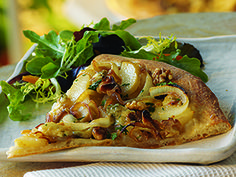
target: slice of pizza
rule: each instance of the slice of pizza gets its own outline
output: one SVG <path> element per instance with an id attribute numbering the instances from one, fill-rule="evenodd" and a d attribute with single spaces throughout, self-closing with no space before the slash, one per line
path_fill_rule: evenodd
<path id="1" fill-rule="evenodd" d="M 8 158 L 18 157 L 83 146 L 124 146 L 142 148 L 156 148 L 171 145 L 176 145 L 201 139 L 226 132 L 230 130 L 231 126 L 219 106 L 218 100 L 212 91 L 198 78 L 185 71 L 165 63 L 155 61 L 134 59 L 111 55 L 100 55 L 92 61 L 90 66 L 80 72 L 72 86 L 52 107 L 51 111 L 47 113 L 45 122 L 37 126 L 31 130 L 22 130 L 23 135 L 15 140 L 15 145 L 7 151 Z"/>

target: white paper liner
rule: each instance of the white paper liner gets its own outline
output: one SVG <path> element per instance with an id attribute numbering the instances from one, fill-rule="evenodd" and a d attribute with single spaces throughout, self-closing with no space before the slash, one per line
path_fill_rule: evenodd
<path id="1" fill-rule="evenodd" d="M 34 162 L 55 161 L 86 161 L 137 162 L 179 162 L 200 163 L 204 164 L 216 162 L 224 159 L 230 156 L 236 149 L 236 139 L 235 134 L 236 128 L 234 127 L 231 131 L 226 134 L 178 146 L 171 146 L 160 149 L 156 149 L 146 150 L 133 148 L 101 147 L 90 147 L 78 148 L 50 153 L 10 159 L 14 161 L 30 161 Z M 191 43 L 200 51 L 205 63 L 205 71 L 209 77 L 207 84 L 219 99 L 220 105 L 227 117 L 235 120 L 236 86 L 235 82 L 236 74 L 235 70 L 236 66 L 235 58 L 236 54 L 236 36 L 220 36 L 222 37 L 217 37 L 189 39 L 178 39 L 180 40 Z M 14 139 L 20 136 L 20 130 L 27 129 L 34 127 L 45 120 L 45 114 L 48 108 L 36 111 L 37 118 L 31 120 L 26 122 L 17 122 L 13 121 L 8 118 L 2 123 L 0 125 L 0 133 L 5 136 L 0 136 L 0 160 L 7 160 L 5 153 L 7 148 L 12 145 Z M 113 156 L 117 154 L 120 156 Z M 93 151 L 95 149 L 98 151 Z"/>

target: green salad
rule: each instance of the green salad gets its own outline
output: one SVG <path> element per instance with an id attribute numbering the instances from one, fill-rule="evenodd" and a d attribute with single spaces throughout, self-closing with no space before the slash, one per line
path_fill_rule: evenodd
<path id="1" fill-rule="evenodd" d="M 0 81 L 0 85 L 3 93 L 5 93 L 9 101 L 7 108 L 10 118 L 15 121 L 28 120 L 31 116 L 27 111 L 26 101 L 30 100 L 37 104 L 52 103 L 62 96 L 70 87 L 79 71 L 89 65 L 95 56 L 105 53 L 140 59 L 154 60 L 167 63 L 187 71 L 196 76 L 200 77 L 204 82 L 208 82 L 208 76 L 202 71 L 203 62 L 200 53 L 196 48 L 189 44 L 177 42 L 176 37 L 172 36 L 165 38 L 159 37 L 159 39 L 155 39 L 151 37 L 142 37 L 145 39 L 138 39 L 124 29 L 137 22 L 135 19 L 131 19 L 125 20 L 118 24 L 111 25 L 107 18 L 103 18 L 100 22 L 89 26 L 83 26 L 79 31 L 71 31 L 67 30 L 59 32 L 51 31 L 47 34 L 40 36 L 34 32 L 29 30 L 23 31 L 24 35 L 33 42 L 37 44 L 35 49 L 28 59 L 24 61 L 24 66 L 21 73 L 10 81 Z M 140 40 L 146 40 L 145 46 L 141 44 Z"/>

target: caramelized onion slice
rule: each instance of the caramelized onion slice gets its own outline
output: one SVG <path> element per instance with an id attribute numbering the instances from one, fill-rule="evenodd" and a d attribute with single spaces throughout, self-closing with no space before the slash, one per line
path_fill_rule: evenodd
<path id="1" fill-rule="evenodd" d="M 181 114 L 185 111 L 187 110 L 189 104 L 189 100 L 187 95 L 185 91 L 182 88 L 174 86 L 175 85 L 166 85 L 162 86 L 152 87 L 150 89 L 150 96 L 156 98 L 160 98 L 164 99 L 161 106 L 156 107 L 154 112 L 152 114 L 152 118 L 160 121 L 163 120 L 168 120 L 168 118 L 177 118 L 177 116 Z"/>

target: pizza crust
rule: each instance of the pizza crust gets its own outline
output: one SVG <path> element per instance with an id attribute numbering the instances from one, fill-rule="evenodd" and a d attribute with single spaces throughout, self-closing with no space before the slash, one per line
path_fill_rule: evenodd
<path id="1" fill-rule="evenodd" d="M 64 141 L 60 141 L 55 143 L 48 144 L 43 146 L 39 146 L 34 148 L 30 147 L 26 147 L 12 146 L 7 153 L 7 157 L 9 158 L 22 157 L 28 155 L 32 155 L 50 152 L 53 151 L 63 150 L 66 149 L 78 147 L 93 146 L 111 146 L 112 142 L 112 140 L 110 139 L 101 140 L 89 139 L 75 138 L 71 138 Z"/>

